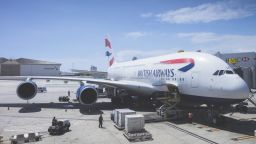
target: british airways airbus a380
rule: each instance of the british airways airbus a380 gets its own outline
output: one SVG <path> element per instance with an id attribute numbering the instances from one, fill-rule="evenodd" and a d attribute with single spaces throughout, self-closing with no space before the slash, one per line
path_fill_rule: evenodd
<path id="1" fill-rule="evenodd" d="M 237 103 L 243 101 L 249 97 L 249 89 L 244 81 L 236 74 L 234 72 L 229 65 L 219 58 L 210 54 L 198 52 L 184 52 L 159 56 L 119 63 L 115 61 L 112 51 L 111 45 L 107 38 L 105 39 L 105 43 L 108 50 L 106 53 L 109 57 L 108 79 L 104 80 L 100 79 L 76 78 L 66 77 L 36 77 L 32 76 L 22 77 L 1 77 L 0 79 L 4 79 L 25 80 L 17 88 L 17 95 L 24 100 L 32 99 L 37 94 L 37 84 L 32 80 L 39 79 L 51 79 L 64 80 L 79 81 L 83 84 L 77 89 L 77 98 L 80 103 L 84 105 L 89 105 L 95 103 L 98 97 L 98 91 L 92 84 L 100 85 L 113 90 L 111 96 L 113 102 L 120 98 L 118 91 L 125 91 L 128 96 L 134 95 L 140 97 L 153 98 L 176 91 L 179 93 L 180 103 L 208 104 L 215 105 L 225 105 Z"/>

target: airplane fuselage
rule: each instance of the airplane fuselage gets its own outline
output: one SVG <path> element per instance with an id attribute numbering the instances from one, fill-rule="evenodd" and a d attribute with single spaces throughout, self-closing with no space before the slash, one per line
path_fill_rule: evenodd
<path id="1" fill-rule="evenodd" d="M 137 89 L 138 94 L 152 95 L 155 91 L 169 91 L 165 84 L 171 84 L 177 86 L 178 89 L 181 95 L 182 93 L 181 99 L 188 101 L 202 103 L 221 103 L 234 103 L 245 100 L 249 95 L 249 89 L 244 81 L 236 74 L 234 72 L 230 66 L 218 57 L 209 54 L 197 52 L 184 52 L 180 53 L 172 54 L 167 55 L 131 61 L 119 63 L 115 63 L 109 68 L 108 73 L 108 78 L 112 80 L 120 81 L 121 80 L 138 81 L 150 84 L 156 89 L 149 90 Z"/>

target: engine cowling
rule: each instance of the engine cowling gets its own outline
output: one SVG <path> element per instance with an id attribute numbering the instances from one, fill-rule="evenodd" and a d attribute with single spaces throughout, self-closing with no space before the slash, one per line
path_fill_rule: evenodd
<path id="1" fill-rule="evenodd" d="M 25 81 L 27 82 L 22 82 L 17 88 L 16 92 L 19 98 L 20 97 L 22 99 L 27 100 L 32 99 L 37 93 L 37 87 L 36 83 L 32 82 L 33 81 L 29 82 Z"/>
<path id="2" fill-rule="evenodd" d="M 77 98 L 81 104 L 85 105 L 89 105 L 94 103 L 96 102 L 98 97 L 98 93 L 95 87 L 91 86 L 80 86 L 77 91 L 77 95 L 76 93 Z"/>

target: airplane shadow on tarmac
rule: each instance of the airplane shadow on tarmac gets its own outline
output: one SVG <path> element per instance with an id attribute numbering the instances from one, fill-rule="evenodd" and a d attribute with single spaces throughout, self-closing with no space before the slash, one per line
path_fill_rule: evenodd
<path id="1" fill-rule="evenodd" d="M 117 108 L 113 106 L 111 102 L 100 102 L 90 106 L 85 106 L 78 103 L 25 103 L 0 103 L 0 107 L 13 108 L 13 107 L 20 108 L 19 113 L 32 113 L 39 112 L 43 109 L 41 108 L 58 109 L 62 109 L 66 110 L 71 109 L 79 109 L 79 112 L 84 115 L 96 115 L 103 114 L 102 110 L 112 110 Z M 207 116 L 205 115 L 199 115 L 195 114 L 194 116 L 193 123 L 196 127 L 201 128 L 200 124 L 206 125 L 207 127 L 207 131 L 211 132 L 211 129 L 215 128 L 218 129 L 232 132 L 244 134 L 249 135 L 253 135 L 256 128 L 256 122 L 254 121 L 246 121 L 240 120 L 240 121 L 232 119 L 228 119 L 222 124 L 217 126 L 209 124 L 207 121 Z M 146 111 L 150 112 L 154 110 L 151 108 L 131 108 L 137 111 Z M 187 123 L 186 117 L 185 119 L 176 121 L 170 121 L 177 124 L 182 124 Z M 252 109 L 249 113 L 254 113 L 256 109 Z M 125 108 L 123 107 L 117 107 L 120 108 Z"/>
<path id="2" fill-rule="evenodd" d="M 81 114 L 88 115 L 96 115 L 103 114 L 103 112 L 101 110 L 93 108 L 80 108 L 79 110 Z"/>
<path id="3" fill-rule="evenodd" d="M 95 115 L 102 114 L 104 113 L 100 110 L 112 110 L 118 108 L 128 108 L 126 107 L 128 106 L 121 106 L 117 107 L 113 106 L 111 102 L 99 102 L 92 105 L 82 105 L 79 103 L 71 103 L 73 102 L 65 103 L 57 103 L 52 102 L 48 103 L 0 103 L 0 107 L 7 107 L 8 109 L 13 107 L 14 108 L 21 108 L 19 111 L 19 113 L 30 113 L 39 112 L 43 109 L 41 108 L 58 109 L 62 109 L 66 110 L 71 109 L 79 109 L 80 113 L 86 115 Z M 135 111 L 154 112 L 155 110 L 154 108 L 145 106 L 146 107 L 128 107 L 129 108 L 135 110 Z"/>
<path id="4" fill-rule="evenodd" d="M 36 106 L 32 107 L 27 107 L 26 106 L 22 107 L 19 111 L 19 113 L 27 113 L 40 112 L 41 110 L 41 108 L 39 107 L 34 107 Z"/>
<path id="5" fill-rule="evenodd" d="M 217 125 L 210 124 L 208 119 L 207 118 L 206 114 L 194 114 L 193 121 L 193 125 L 200 129 L 204 129 L 209 132 L 214 132 L 220 130 L 222 130 L 237 133 L 254 136 L 254 131 L 256 128 L 256 121 L 249 120 L 243 119 L 245 120 L 238 120 L 226 117 L 222 122 Z M 188 122 L 187 118 L 183 118 L 182 120 L 174 121 L 169 121 L 176 124 L 178 125 L 181 124 L 189 123 Z M 204 125 L 206 126 L 201 126 Z"/>
<path id="6" fill-rule="evenodd" d="M 19 113 L 30 113 L 39 112 L 43 109 L 41 108 L 58 109 L 66 109 L 64 110 L 73 109 L 79 109 L 80 113 L 86 115 L 95 115 L 102 114 L 104 113 L 100 110 L 110 110 L 114 109 L 113 104 L 112 106 L 111 102 L 106 102 L 96 103 L 91 106 L 82 105 L 78 103 L 56 103 L 50 102 L 52 103 L 0 103 L 0 107 L 7 107 L 8 109 L 13 108 L 21 108 L 19 111 Z"/>

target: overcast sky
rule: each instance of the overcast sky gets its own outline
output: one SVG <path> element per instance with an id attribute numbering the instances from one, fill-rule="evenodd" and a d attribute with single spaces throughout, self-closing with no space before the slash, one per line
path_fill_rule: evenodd
<path id="1" fill-rule="evenodd" d="M 124 61 L 132 59 L 133 56 L 140 58 L 169 53 L 174 53 L 178 50 L 192 51 L 201 50 L 208 53 L 215 53 L 219 50 L 221 53 L 240 52 L 247 52 L 256 51 L 256 0 L 250 0 L 219 1 L 195 0 L 128 0 L 124 1 L 118 0 L 0 0 L 0 57 L 13 58 L 18 58 L 23 57 L 62 63 L 62 70 L 67 71 L 72 68 L 83 69 L 89 69 L 90 65 L 95 65 L 100 70 L 107 70 L 107 59 L 105 55 L 104 39 L 106 36 L 110 39 L 117 61 Z"/>

